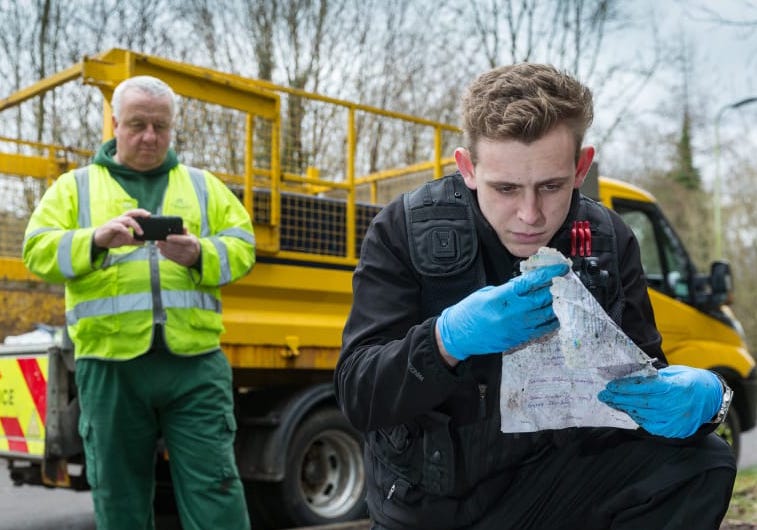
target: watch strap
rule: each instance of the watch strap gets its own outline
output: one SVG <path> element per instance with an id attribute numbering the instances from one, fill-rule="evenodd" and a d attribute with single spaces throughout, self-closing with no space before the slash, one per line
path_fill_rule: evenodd
<path id="1" fill-rule="evenodd" d="M 721 405 L 715 416 L 711 419 L 709 423 L 721 424 L 726 419 L 733 397 L 733 392 L 724 379 L 718 374 L 716 374 L 721 383 L 723 390 Z"/>

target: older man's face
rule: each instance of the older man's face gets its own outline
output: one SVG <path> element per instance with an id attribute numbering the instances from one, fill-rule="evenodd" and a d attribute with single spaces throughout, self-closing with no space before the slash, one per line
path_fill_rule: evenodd
<path id="1" fill-rule="evenodd" d="M 115 161 L 136 171 L 146 171 L 156 168 L 162 164 L 165 159 L 171 141 L 173 114 L 172 101 L 170 96 L 155 96 L 136 88 L 131 88 L 123 93 L 121 103 L 120 116 L 113 118 L 114 133 L 116 140 L 116 150 Z"/>

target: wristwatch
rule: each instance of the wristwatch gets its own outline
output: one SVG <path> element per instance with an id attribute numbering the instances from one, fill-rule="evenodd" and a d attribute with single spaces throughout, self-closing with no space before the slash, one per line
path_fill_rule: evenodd
<path id="1" fill-rule="evenodd" d="M 729 387 L 724 379 L 718 374 L 716 374 L 721 382 L 723 389 L 722 401 L 720 408 L 714 417 L 709 423 L 721 424 L 726 419 L 733 396 L 733 390 Z"/>

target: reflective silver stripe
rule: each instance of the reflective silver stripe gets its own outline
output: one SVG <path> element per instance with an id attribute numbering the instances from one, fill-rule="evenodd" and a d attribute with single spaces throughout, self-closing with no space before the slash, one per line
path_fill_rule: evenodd
<path id="1" fill-rule="evenodd" d="M 167 308 L 190 309 L 192 308 L 205 310 L 220 313 L 222 309 L 221 300 L 207 293 L 190 290 L 188 291 L 166 291 L 162 292 L 163 305 Z"/>
<path id="2" fill-rule="evenodd" d="M 231 274 L 228 256 L 228 252 L 226 244 L 221 239 L 216 236 L 209 238 L 213 244 L 219 256 L 219 264 L 220 272 L 219 285 L 225 285 L 231 281 Z"/>
<path id="3" fill-rule="evenodd" d="M 234 227 L 222 231 L 216 234 L 216 236 L 222 236 L 235 237 L 251 244 L 255 246 L 255 238 L 253 234 L 245 230 L 238 228 Z"/>
<path id="4" fill-rule="evenodd" d="M 121 254 L 110 252 L 107 254 L 105 260 L 103 261 L 102 268 L 105 268 L 130 262 L 141 261 L 146 261 L 148 258 L 147 251 L 148 247 L 145 244 L 144 246 L 138 247 L 132 251 L 127 253 Z"/>
<path id="5" fill-rule="evenodd" d="M 151 309 L 151 298 L 149 293 L 139 293 L 137 294 L 123 295 L 115 297 L 104 298 L 81 302 L 72 309 L 66 312 L 66 321 L 68 325 L 75 325 L 81 318 L 113 315 L 130 311 L 147 310 Z"/>
<path id="6" fill-rule="evenodd" d="M 150 277 L 150 285 L 152 296 L 153 318 L 153 322 L 158 323 L 165 323 L 166 319 L 165 311 L 161 299 L 161 285 L 159 264 L 160 254 L 154 241 L 147 243 L 149 261 Z"/>
<path id="7" fill-rule="evenodd" d="M 91 227 L 92 221 L 91 219 L 89 173 L 89 166 L 74 169 L 74 177 L 77 185 L 78 201 L 78 227 L 85 228 Z"/>
<path id="8" fill-rule="evenodd" d="M 46 232 L 55 231 L 61 231 L 61 229 L 56 227 L 43 227 L 34 230 L 28 233 L 24 238 L 22 244 L 22 248 L 25 248 L 28 240 L 38 235 Z"/>
<path id="9" fill-rule="evenodd" d="M 74 235 L 74 231 L 66 231 L 60 240 L 57 252 L 57 260 L 59 269 L 65 278 L 72 279 L 75 277 L 72 261 L 72 243 Z"/>
<path id="10" fill-rule="evenodd" d="M 29 239 L 34 237 L 39 234 L 50 231 L 59 231 L 62 229 L 55 227 L 43 227 L 32 231 L 27 235 L 26 239 Z"/>
<path id="11" fill-rule="evenodd" d="M 152 309 L 152 295 L 147 292 L 137 294 L 123 295 L 93 300 L 80 303 L 66 313 L 66 321 L 68 325 L 75 325 L 81 318 L 110 316 L 131 311 L 148 311 Z M 178 309 L 201 309 L 221 313 L 221 301 L 209 294 L 195 291 L 164 291 L 161 295 L 164 307 Z"/>
<path id="12" fill-rule="evenodd" d="M 208 237 L 210 234 L 208 222 L 208 215 L 207 211 L 208 203 L 208 193 L 203 170 L 193 167 L 185 166 L 189 173 L 196 194 L 200 205 L 201 223 L 199 237 Z"/>

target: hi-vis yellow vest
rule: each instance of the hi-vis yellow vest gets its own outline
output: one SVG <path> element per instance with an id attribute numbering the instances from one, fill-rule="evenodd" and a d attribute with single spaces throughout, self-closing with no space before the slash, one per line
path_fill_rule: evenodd
<path id="1" fill-rule="evenodd" d="M 89 357 L 117 360 L 128 360 L 149 351 L 156 323 L 163 325 L 165 342 L 172 352 L 184 355 L 201 354 L 218 348 L 222 331 L 220 286 L 235 281 L 249 272 L 255 263 L 254 235 L 249 215 L 241 203 L 222 182 L 210 173 L 181 165 L 171 169 L 160 214 L 181 216 L 187 230 L 199 237 L 201 248 L 200 269 L 187 268 L 163 257 L 153 243 L 112 249 L 93 260 L 92 241 L 95 228 L 137 206 L 137 201 L 128 195 L 102 165 L 90 165 L 64 174 L 48 189 L 32 215 L 26 231 L 23 248 L 24 263 L 30 271 L 50 282 L 65 282 L 66 323 L 75 348 L 76 358 Z"/>

